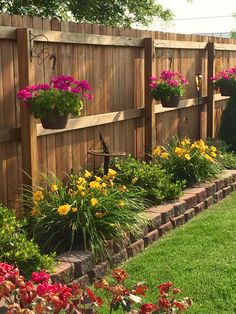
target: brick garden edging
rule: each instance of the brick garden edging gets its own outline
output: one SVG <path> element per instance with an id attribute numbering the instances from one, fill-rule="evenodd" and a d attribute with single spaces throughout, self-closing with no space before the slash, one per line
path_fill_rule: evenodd
<path id="1" fill-rule="evenodd" d="M 122 243 L 118 246 L 111 243 L 109 249 L 112 259 L 103 261 L 98 264 L 95 263 L 95 259 L 93 255 L 90 251 L 73 251 L 62 254 L 57 257 L 59 264 L 55 267 L 55 272 L 50 275 L 53 282 L 57 281 L 66 282 L 74 282 L 78 283 L 82 286 L 86 286 L 103 277 L 109 273 L 110 269 L 116 267 L 123 262 L 143 251 L 144 249 L 169 231 L 186 223 L 202 211 L 208 208 L 215 203 L 219 202 L 231 192 L 236 190 L 236 170 L 225 170 L 217 179 L 196 185 L 183 191 L 183 196 L 178 200 L 149 208 L 145 210 L 145 215 L 151 224 L 142 226 L 142 233 L 139 239 L 132 236 L 128 237 L 126 241 Z"/>

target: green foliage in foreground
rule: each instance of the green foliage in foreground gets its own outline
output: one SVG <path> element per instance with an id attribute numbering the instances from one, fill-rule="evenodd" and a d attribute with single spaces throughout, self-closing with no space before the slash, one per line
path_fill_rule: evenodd
<path id="1" fill-rule="evenodd" d="M 121 266 L 129 273 L 130 278 L 127 282 L 127 286 L 143 280 L 149 287 L 152 292 L 147 294 L 151 297 L 146 302 L 154 301 L 156 293 L 156 286 L 162 282 L 171 281 L 183 291 L 183 295 L 188 296 L 192 299 L 194 303 L 192 308 L 187 312 L 191 314 L 231 314 L 236 313 L 236 249 L 236 234 L 235 230 L 236 212 L 236 192 L 226 199 L 200 215 L 190 222 L 179 229 L 173 231 L 169 234 L 150 247 L 143 253 Z"/>
<path id="2" fill-rule="evenodd" d="M 16 218 L 15 213 L 11 210 L 4 207 L 0 205 L 0 261 L 16 265 L 20 268 L 22 273 L 26 276 L 30 275 L 32 271 L 36 271 L 41 269 L 45 269 L 49 270 L 53 268 L 54 258 L 53 254 L 47 255 L 41 255 L 38 245 L 31 240 L 28 240 L 25 231 L 23 231 L 23 224 L 20 220 Z"/>
<path id="3" fill-rule="evenodd" d="M 117 169 L 117 173 L 116 182 L 125 184 L 129 185 L 133 185 L 141 187 L 145 190 L 146 196 L 149 200 L 156 204 L 160 203 L 164 200 L 170 200 L 180 197 L 185 184 L 185 182 L 180 180 L 173 182 L 173 175 L 160 167 L 158 164 L 147 163 L 143 161 L 139 161 L 129 156 L 128 158 L 116 160 L 113 161 L 113 166 Z"/>

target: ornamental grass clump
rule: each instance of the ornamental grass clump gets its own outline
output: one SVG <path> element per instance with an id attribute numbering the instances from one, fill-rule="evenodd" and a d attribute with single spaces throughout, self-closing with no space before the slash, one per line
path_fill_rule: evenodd
<path id="1" fill-rule="evenodd" d="M 162 146 L 158 146 L 153 150 L 153 154 L 154 162 L 159 164 L 168 171 L 171 171 L 174 175 L 175 180 L 185 180 L 187 183 L 187 185 L 191 185 L 195 183 L 204 181 L 208 179 L 214 178 L 222 169 L 222 167 L 217 160 L 217 156 L 218 152 L 215 146 L 208 146 L 202 139 L 195 141 L 191 141 L 190 139 L 186 138 L 181 141 L 174 137 L 166 148 Z"/>
<path id="2" fill-rule="evenodd" d="M 55 114 L 55 110 L 61 117 L 65 114 L 71 114 L 74 116 L 79 116 L 81 111 L 83 107 L 83 103 L 85 99 L 92 100 L 92 95 L 86 93 L 91 90 L 89 83 L 85 80 L 76 80 L 71 76 L 62 75 L 52 79 L 50 84 L 40 84 L 29 86 L 23 89 L 18 92 L 18 98 L 24 101 L 35 118 L 42 120 L 46 118 L 53 121 Z"/>
<path id="3" fill-rule="evenodd" d="M 116 182 L 121 184 L 122 182 L 129 186 L 138 186 L 145 190 L 145 197 L 154 204 L 158 204 L 165 200 L 171 200 L 179 197 L 181 194 L 185 184 L 185 182 L 180 180 L 174 182 L 172 172 L 166 170 L 162 168 L 158 164 L 148 163 L 144 161 L 139 161 L 129 156 L 128 158 L 122 159 L 116 159 L 113 161 L 113 165 L 117 170 Z"/>
<path id="4" fill-rule="evenodd" d="M 28 216 L 28 224 L 31 228 L 31 234 L 44 252 L 57 251 L 55 252 L 60 253 L 73 248 L 90 249 L 99 257 L 106 254 L 107 244 L 109 240 L 117 242 L 127 238 L 127 232 L 137 235 L 140 231 L 140 226 L 145 220 L 140 213 L 144 208 L 144 203 L 142 197 L 143 191 L 139 188 L 131 187 L 127 188 L 124 184 L 117 184 L 113 181 L 116 175 L 116 171 L 109 169 L 108 175 L 103 177 L 97 176 L 87 170 L 79 175 L 70 175 L 66 184 L 54 177 L 47 179 L 49 188 L 38 188 L 31 194 L 29 189 L 27 198 L 28 206 L 32 209 Z"/>
<path id="5" fill-rule="evenodd" d="M 159 100 L 163 97 L 169 98 L 172 96 L 182 96 L 184 93 L 184 85 L 188 84 L 188 81 L 184 78 L 182 74 L 175 72 L 174 72 L 167 70 L 163 70 L 160 75 L 160 79 L 159 80 L 156 76 L 152 76 L 150 79 L 151 82 L 149 86 L 150 88 L 150 93 L 153 98 L 157 100 Z"/>

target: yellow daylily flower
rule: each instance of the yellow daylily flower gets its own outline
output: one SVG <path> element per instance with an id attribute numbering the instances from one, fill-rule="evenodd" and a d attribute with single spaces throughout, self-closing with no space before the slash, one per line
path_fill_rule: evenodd
<path id="1" fill-rule="evenodd" d="M 41 202 L 39 201 L 43 200 L 44 196 L 42 192 L 43 191 L 37 191 L 33 193 L 33 198 L 34 202 Z"/>
<path id="2" fill-rule="evenodd" d="M 71 206 L 72 205 L 66 204 L 59 206 L 57 210 L 57 211 L 59 214 L 60 215 L 67 215 L 70 210 Z"/>
<path id="3" fill-rule="evenodd" d="M 85 190 L 85 187 L 81 185 L 77 185 L 77 188 L 79 192 L 81 192 Z"/>
<path id="4" fill-rule="evenodd" d="M 161 157 L 165 159 L 168 159 L 169 155 L 170 154 L 166 152 L 162 152 L 164 153 L 161 153 Z"/>
<path id="5" fill-rule="evenodd" d="M 86 178 L 81 177 L 80 176 L 76 182 L 78 185 L 82 184 L 87 181 L 84 179 Z"/>
<path id="6" fill-rule="evenodd" d="M 175 150 L 175 154 L 179 157 L 181 157 L 184 153 L 184 149 L 179 147 L 176 147 Z"/>
<path id="7" fill-rule="evenodd" d="M 135 184 L 138 180 L 138 178 L 136 177 L 134 177 L 131 182 L 133 183 L 131 184 Z"/>
<path id="8" fill-rule="evenodd" d="M 126 205 L 124 201 L 120 200 L 118 203 L 119 207 L 124 207 Z"/>
<path id="9" fill-rule="evenodd" d="M 182 146 L 186 146 L 191 144 L 190 140 L 188 139 L 190 138 L 186 138 L 182 140 L 181 143 Z"/>
<path id="10" fill-rule="evenodd" d="M 91 177 L 92 174 L 90 174 L 92 173 L 87 170 L 85 170 L 84 177 L 87 178 Z"/>
<path id="11" fill-rule="evenodd" d="M 33 207 L 32 212 L 31 210 L 31 215 L 34 216 L 34 217 L 39 215 L 40 213 L 40 212 L 37 207 Z"/>
<path id="12" fill-rule="evenodd" d="M 189 161 L 191 158 L 189 154 L 186 154 L 184 155 L 185 159 Z"/>
<path id="13" fill-rule="evenodd" d="M 90 200 L 92 206 L 94 206 L 94 207 L 98 204 L 98 200 L 95 198 L 91 198 L 91 202 Z"/>
<path id="14" fill-rule="evenodd" d="M 159 156 L 161 154 L 162 150 L 161 146 L 157 146 L 153 151 L 153 155 L 155 156 Z"/>
<path id="15" fill-rule="evenodd" d="M 108 176 L 113 177 L 115 177 L 117 174 L 118 173 L 114 170 L 110 168 L 109 168 L 108 172 Z"/>
<path id="16" fill-rule="evenodd" d="M 77 207 L 72 207 L 71 210 L 74 214 L 75 213 L 78 211 Z"/>
<path id="17" fill-rule="evenodd" d="M 102 181 L 102 178 L 97 176 L 95 176 L 95 180 L 98 182 Z"/>
<path id="18" fill-rule="evenodd" d="M 90 188 L 100 188 L 100 183 L 96 181 L 93 181 L 89 183 Z"/>
<path id="19" fill-rule="evenodd" d="M 207 154 L 205 154 L 204 157 L 205 159 L 211 162 L 213 162 L 213 158 Z"/>
<path id="20" fill-rule="evenodd" d="M 217 155 L 216 154 L 214 151 L 210 151 L 212 152 L 210 153 L 211 157 L 216 158 Z"/>
<path id="21" fill-rule="evenodd" d="M 51 189 L 52 192 L 54 192 L 58 191 L 58 186 L 56 184 L 52 184 Z"/>

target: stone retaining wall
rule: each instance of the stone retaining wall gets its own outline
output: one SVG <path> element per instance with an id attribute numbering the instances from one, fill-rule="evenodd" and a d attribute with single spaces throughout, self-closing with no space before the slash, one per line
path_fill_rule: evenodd
<path id="1" fill-rule="evenodd" d="M 184 224 L 193 218 L 197 214 L 223 199 L 232 191 L 236 190 L 236 170 L 227 170 L 215 180 L 203 183 L 194 186 L 183 191 L 183 196 L 179 199 L 170 203 L 152 207 L 144 211 L 147 218 L 151 223 L 147 225 L 142 226 L 142 233 L 139 239 L 132 236 L 127 237 L 127 241 L 125 241 L 118 246 L 110 242 L 109 250 L 111 255 L 111 259 L 103 261 L 99 264 L 95 264 L 95 259 L 92 253 L 88 251 L 73 251 L 65 253 L 57 257 L 59 263 L 51 277 L 53 282 L 57 281 L 66 282 L 77 282 L 82 286 L 86 286 L 103 277 L 109 273 L 110 269 L 116 267 L 123 262 L 143 251 L 144 249 L 169 231 Z"/>

